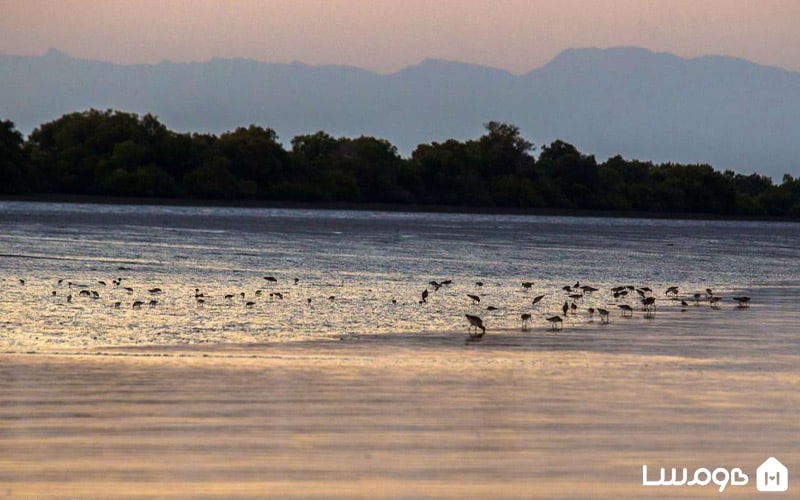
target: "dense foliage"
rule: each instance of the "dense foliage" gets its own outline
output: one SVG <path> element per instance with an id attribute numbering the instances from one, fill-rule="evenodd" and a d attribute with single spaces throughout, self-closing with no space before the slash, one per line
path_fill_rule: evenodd
<path id="1" fill-rule="evenodd" d="M 768 176 L 717 172 L 709 165 L 657 164 L 614 157 L 600 163 L 562 140 L 542 147 L 537 159 L 533 145 L 522 137 L 517 126 L 490 121 L 482 137 L 464 142 L 454 140 L 419 145 L 409 158 L 402 158 L 390 142 L 372 137 L 336 138 L 322 132 L 294 137 L 287 152 L 273 130 L 253 125 L 220 135 L 175 133 L 149 114 L 140 117 L 131 113 L 91 110 L 68 114 L 35 129 L 26 141 L 10 121 L 0 121 L 0 194 L 70 194 L 211 199 L 235 199 L 366 202 L 497 207 L 526 207 L 800 217 L 800 180 L 786 174 L 778 186 Z"/>

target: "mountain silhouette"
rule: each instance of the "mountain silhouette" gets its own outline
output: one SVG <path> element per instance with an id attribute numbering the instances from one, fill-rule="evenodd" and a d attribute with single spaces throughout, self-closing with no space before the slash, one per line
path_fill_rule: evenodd
<path id="1" fill-rule="evenodd" d="M 543 66 L 521 76 L 479 65 L 431 59 L 387 75 L 347 66 L 311 66 L 300 63 L 278 64 L 242 59 L 212 59 L 206 62 L 123 65 L 75 58 L 53 49 L 41 56 L 0 55 L 0 118 L 12 120 L 23 134 L 66 113 L 90 108 L 152 113 L 173 130 L 218 133 L 254 123 L 275 129 L 286 143 L 295 135 L 323 130 L 335 136 L 366 135 L 387 138 L 406 156 L 419 144 L 453 138 L 462 140 L 481 136 L 484 123 L 493 120 L 518 124 L 524 136 L 539 146 L 560 138 L 601 159 L 615 155 L 658 162 L 708 163 L 719 169 L 764 173 L 779 179 L 783 174 L 800 172 L 800 73 L 723 56 L 688 58 L 631 47 L 604 48 L 567 49 Z"/>

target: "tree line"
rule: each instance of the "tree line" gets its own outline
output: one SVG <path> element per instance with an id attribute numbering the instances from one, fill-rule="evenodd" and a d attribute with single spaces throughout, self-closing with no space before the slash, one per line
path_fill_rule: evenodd
<path id="1" fill-rule="evenodd" d="M 537 156 L 533 144 L 521 136 L 519 128 L 509 123 L 488 122 L 483 136 L 467 141 L 450 140 L 418 145 L 409 158 L 403 158 L 388 140 L 372 137 L 336 138 L 323 131 L 294 137 L 287 151 L 273 129 L 252 125 L 220 134 L 178 133 L 170 130 L 155 117 L 111 110 L 92 110 L 67 114 L 38 127 L 25 139 L 12 122 L 0 120 L 0 194 L 54 194 L 205 199 L 414 204 L 484 207 L 582 209 L 800 218 L 800 180 L 786 173 L 779 185 L 766 175 L 715 171 L 710 165 L 642 162 L 615 156 L 601 163 L 561 139 L 541 147 Z"/>

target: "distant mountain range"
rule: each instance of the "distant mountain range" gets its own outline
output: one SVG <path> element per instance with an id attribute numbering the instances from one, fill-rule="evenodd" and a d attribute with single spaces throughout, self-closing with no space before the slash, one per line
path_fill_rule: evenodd
<path id="1" fill-rule="evenodd" d="M 778 179 L 785 173 L 800 174 L 800 73 L 729 57 L 707 56 L 691 59 L 629 47 L 602 49 L 568 49 L 547 64 L 522 76 L 483 66 L 431 59 L 385 76 L 354 67 L 264 63 L 243 59 L 215 59 L 202 63 L 163 63 L 143 65 L 123 65 L 78 59 L 52 49 L 43 56 L 0 55 L 0 118 L 13 120 L 23 134 L 66 113 L 93 108 L 152 113 L 173 130 L 217 133 L 253 123 L 274 128 L 286 143 L 295 135 L 323 130 L 335 136 L 367 135 L 389 139 L 406 156 L 419 144 L 433 141 L 476 138 L 483 134 L 483 124 L 491 120 L 512 122 L 520 127 L 524 136 L 539 146 L 560 138 L 601 159 L 615 155 L 658 162 L 709 163 L 718 169 L 766 173 Z"/>

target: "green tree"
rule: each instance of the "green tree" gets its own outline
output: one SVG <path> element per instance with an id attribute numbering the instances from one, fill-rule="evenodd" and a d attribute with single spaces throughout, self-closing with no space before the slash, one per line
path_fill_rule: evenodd
<path id="1" fill-rule="evenodd" d="M 24 149 L 24 139 L 21 133 L 17 131 L 13 122 L 9 120 L 0 120 L 0 193 L 9 194 L 27 192 L 29 189 L 26 177 L 29 168 L 27 155 Z"/>
<path id="2" fill-rule="evenodd" d="M 287 181 L 290 175 L 290 165 L 287 153 L 278 141 L 278 136 L 274 130 L 253 125 L 246 128 L 241 127 L 232 132 L 223 133 L 217 142 L 216 147 L 222 155 L 229 160 L 229 169 L 232 175 L 251 186 L 248 190 L 253 195 L 264 197 L 270 196 L 272 185 Z"/>
<path id="3" fill-rule="evenodd" d="M 418 146 L 412 154 L 411 160 L 414 164 L 422 183 L 422 202 L 433 204 L 460 205 L 493 205 L 492 191 L 486 184 L 481 172 L 481 167 L 471 143 L 465 143 L 451 139 L 441 144 L 436 142 Z"/>
<path id="4" fill-rule="evenodd" d="M 532 166 L 533 159 L 530 153 L 534 148 L 533 144 L 521 136 L 519 127 L 503 122 L 490 121 L 484 125 L 487 132 L 477 140 L 474 144 L 482 175 L 487 178 L 499 176 L 522 174 Z"/>

